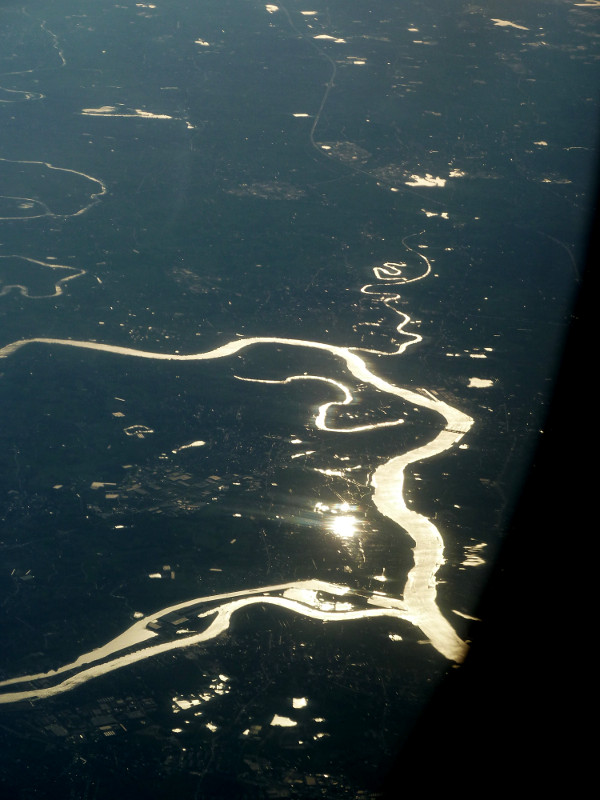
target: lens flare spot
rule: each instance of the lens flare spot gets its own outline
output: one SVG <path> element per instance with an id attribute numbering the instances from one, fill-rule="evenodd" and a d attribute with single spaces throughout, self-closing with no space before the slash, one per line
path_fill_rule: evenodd
<path id="1" fill-rule="evenodd" d="M 356 517 L 352 516 L 337 516 L 330 521 L 330 528 L 334 534 L 342 538 L 352 538 L 358 531 L 358 521 Z"/>

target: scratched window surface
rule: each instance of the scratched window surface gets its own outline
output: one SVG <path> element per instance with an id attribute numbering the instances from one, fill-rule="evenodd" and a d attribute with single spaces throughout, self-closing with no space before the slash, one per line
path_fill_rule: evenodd
<path id="1" fill-rule="evenodd" d="M 477 630 L 476 608 L 539 437 L 581 267 L 594 170 L 598 107 L 598 3 L 445 3 L 285 2 L 158 0 L 153 3 L 0 3 L 0 348 L 1 444 L 0 689 L 3 789 L 33 791 L 40 797 L 159 796 L 176 788 L 189 797 L 374 797 L 380 780 L 442 677 L 464 661 Z"/>

